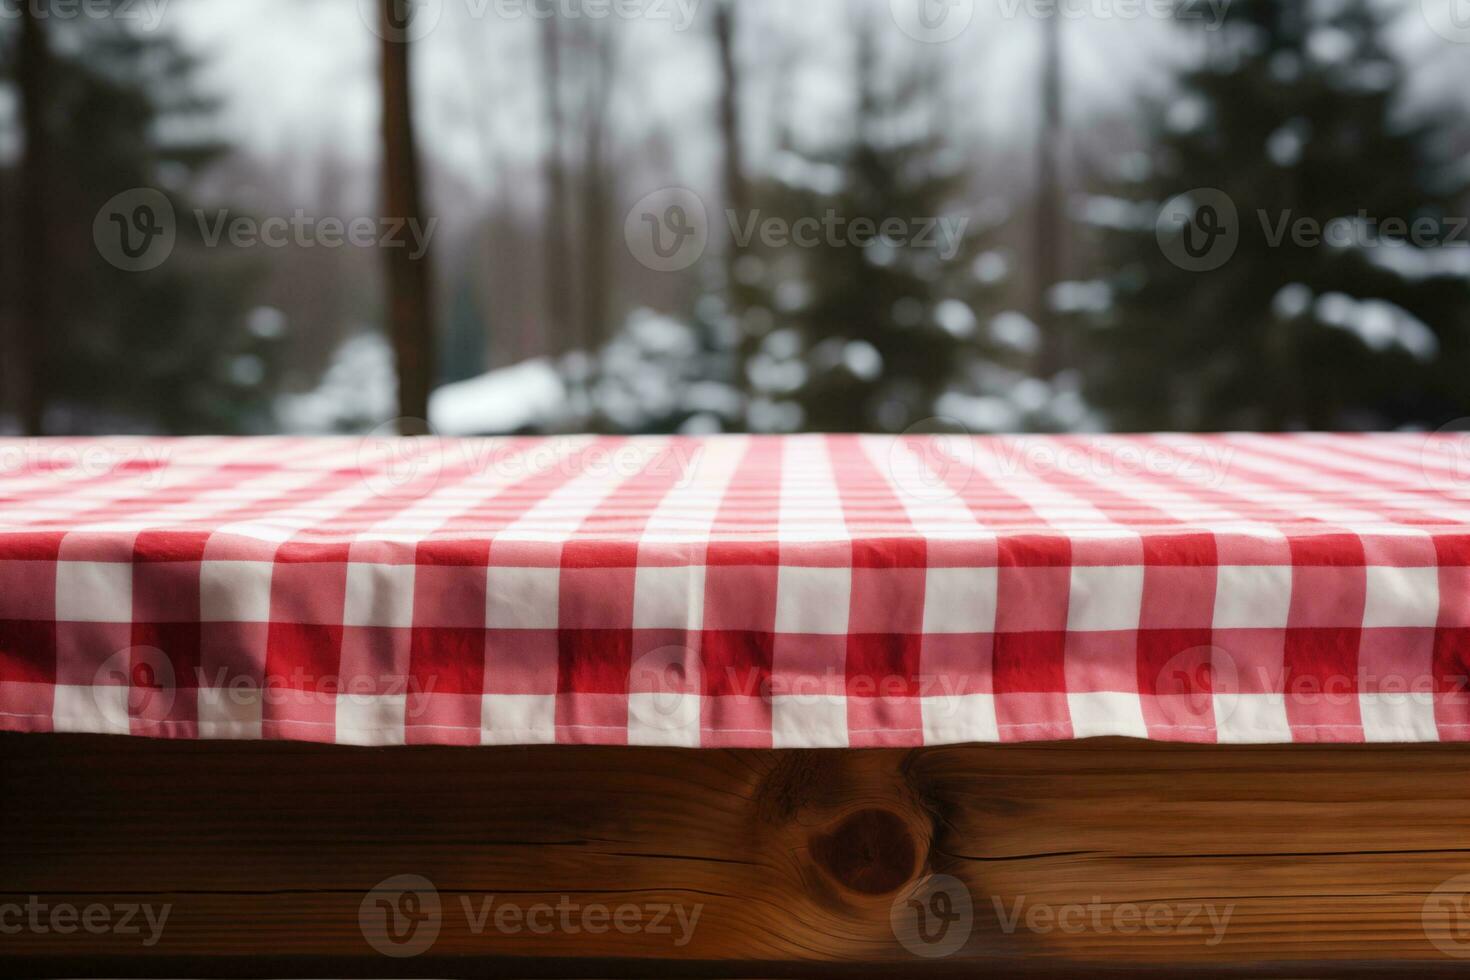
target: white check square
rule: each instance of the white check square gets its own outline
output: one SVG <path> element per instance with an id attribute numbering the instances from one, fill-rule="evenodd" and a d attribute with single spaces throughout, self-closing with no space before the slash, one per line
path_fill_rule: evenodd
<path id="1" fill-rule="evenodd" d="M 199 737 L 205 739 L 258 739 L 262 738 L 263 692 L 258 689 L 233 686 L 220 688 L 201 687 L 198 691 L 198 725 Z"/>
<path id="2" fill-rule="evenodd" d="M 1293 571 L 1290 566 L 1222 566 L 1218 568 L 1213 625 L 1215 629 L 1285 629 L 1288 623 L 1292 595 Z"/>
<path id="3" fill-rule="evenodd" d="M 1106 736 L 1122 736 L 1146 738 L 1148 734 L 1139 695 L 1129 692 L 1074 692 L 1067 695 L 1074 738 L 1084 738 Z"/>
<path id="4" fill-rule="evenodd" d="M 845 696 L 826 694 L 784 695 L 772 697 L 772 748 L 806 748 L 845 747 L 849 744 Z"/>
<path id="5" fill-rule="evenodd" d="M 486 622 L 489 629 L 555 629 L 559 626 L 560 569 L 556 567 L 492 567 L 488 569 Z"/>
<path id="6" fill-rule="evenodd" d="M 130 690 L 128 685 L 56 685 L 52 713 L 53 728 L 57 732 L 67 732 L 105 734 L 130 734 L 130 721 L 128 703 Z"/>
<path id="7" fill-rule="evenodd" d="M 550 744 L 556 742 L 556 695 L 530 695 L 486 694 L 482 701 L 481 743 L 488 745 L 533 744 Z"/>
<path id="8" fill-rule="evenodd" d="M 666 691 L 662 692 L 634 692 L 629 694 L 628 735 L 629 744 L 637 745 L 699 748 L 701 740 L 700 724 L 702 699 L 695 693 Z"/>
<path id="9" fill-rule="evenodd" d="M 1217 692 L 1212 696 L 1217 738 L 1220 743 L 1289 743 L 1293 741 L 1292 731 L 1287 717 L 1285 696 L 1281 694 L 1242 694 Z"/>
<path id="10" fill-rule="evenodd" d="M 1439 570 L 1434 567 L 1397 567 L 1367 566 L 1366 571 L 1366 590 L 1363 627 L 1412 627 L 1433 628 L 1437 625 L 1439 610 Z"/>
<path id="11" fill-rule="evenodd" d="M 410 564 L 392 565 L 349 563 L 347 569 L 344 620 L 343 626 L 368 627 L 394 627 L 407 628 L 413 625 L 415 565 Z"/>
<path id="12" fill-rule="evenodd" d="M 56 617 L 59 622 L 131 623 L 133 614 L 132 587 L 132 565 L 127 563 L 84 562 L 61 561 L 56 564 Z"/>
<path id="13" fill-rule="evenodd" d="M 405 742 L 406 694 L 376 695 L 339 694 L 336 700 L 336 742 L 343 744 L 368 745 L 399 745 Z"/>
<path id="14" fill-rule="evenodd" d="M 927 696 L 921 699 L 921 706 L 925 745 L 955 744 L 969 742 L 1000 742 L 994 694 L 983 694 Z"/>
<path id="15" fill-rule="evenodd" d="M 847 632 L 849 619 L 851 586 L 851 571 L 847 568 L 780 566 L 778 573 L 775 631 L 785 633 L 839 635 Z"/>
<path id="16" fill-rule="evenodd" d="M 201 622 L 269 623 L 271 610 L 271 590 L 274 564 L 269 562 L 229 561 L 206 561 L 201 564 Z"/>
<path id="17" fill-rule="evenodd" d="M 991 566 L 971 568 L 928 568 L 926 572 L 923 629 L 928 634 L 992 633 L 995 628 L 998 582 L 998 570 Z"/>
<path id="18" fill-rule="evenodd" d="M 1400 691 L 1377 693 L 1360 693 L 1359 701 L 1365 742 L 1431 742 L 1439 740 L 1432 693 L 1423 691 Z"/>
<path id="19" fill-rule="evenodd" d="M 1143 566 L 1074 566 L 1071 570 L 1068 627 L 1069 631 L 1107 631 L 1136 630 L 1139 626 L 1144 574 Z"/>
<path id="20" fill-rule="evenodd" d="M 698 629 L 702 628 L 705 584 L 705 569 L 703 565 L 666 567 L 658 566 L 641 566 L 636 570 L 634 599 L 633 626 L 640 629 Z"/>

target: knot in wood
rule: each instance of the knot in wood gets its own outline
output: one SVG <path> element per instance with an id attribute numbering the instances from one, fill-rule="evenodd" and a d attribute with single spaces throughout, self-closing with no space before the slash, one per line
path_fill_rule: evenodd
<path id="1" fill-rule="evenodd" d="M 889 810 L 870 808 L 848 815 L 829 832 L 816 834 L 810 842 L 812 856 L 820 867 L 846 889 L 862 894 L 879 895 L 894 892 L 912 879 L 915 869 L 917 849 L 914 834 L 902 818 Z"/>

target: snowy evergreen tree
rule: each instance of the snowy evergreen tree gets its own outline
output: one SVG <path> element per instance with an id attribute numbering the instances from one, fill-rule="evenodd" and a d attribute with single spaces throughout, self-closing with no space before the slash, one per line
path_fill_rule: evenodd
<path id="1" fill-rule="evenodd" d="M 1452 216 L 1465 214 L 1466 169 L 1448 158 L 1439 121 L 1403 105 L 1404 70 L 1386 46 L 1389 15 L 1369 0 L 1235 0 L 1218 30 L 1201 36 L 1203 58 L 1156 113 L 1156 143 L 1146 162 L 1126 167 L 1113 194 L 1088 200 L 1082 215 L 1100 229 L 1096 250 L 1110 271 L 1099 283 L 1070 285 L 1054 302 L 1084 325 L 1088 395 L 1115 428 L 1225 429 L 1362 428 L 1429 424 L 1470 412 L 1470 392 L 1461 369 L 1470 347 L 1470 288 L 1461 266 L 1439 260 L 1449 250 L 1433 247 L 1458 234 Z M 1200 18 L 1181 18 L 1182 30 L 1199 32 Z M 1460 228 L 1458 246 L 1470 243 Z"/>
<path id="2" fill-rule="evenodd" d="M 939 123 L 928 115 L 937 78 L 918 65 L 892 66 L 879 54 L 873 22 L 860 16 L 855 70 L 856 114 L 844 145 L 815 150 L 784 148 L 765 173 L 753 180 L 752 198 L 756 211 L 743 231 L 750 236 L 735 267 L 742 328 L 748 338 L 744 368 L 750 397 L 747 423 L 753 431 L 899 431 L 936 415 L 935 402 L 962 374 L 969 360 L 986 345 L 987 311 L 994 309 L 1001 275 L 987 281 L 975 274 L 988 228 L 1000 216 L 973 213 L 963 205 L 966 178 L 963 155 L 946 149 Z M 774 245 L 761 236 L 775 222 L 792 242 Z"/>

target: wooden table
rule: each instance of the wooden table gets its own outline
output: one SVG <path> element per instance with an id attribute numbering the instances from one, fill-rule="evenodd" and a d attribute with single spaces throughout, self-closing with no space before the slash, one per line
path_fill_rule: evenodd
<path id="1" fill-rule="evenodd" d="M 0 735 L 0 973 L 42 976 L 880 976 L 1110 973 L 1174 975 L 1184 966 L 1260 976 L 1415 975 L 1470 971 L 1470 900 L 1470 822 L 1470 745 L 1213 747 L 1114 740 L 871 751 L 737 751 L 570 747 L 363 749 L 283 743 L 197 742 L 80 736 Z"/>

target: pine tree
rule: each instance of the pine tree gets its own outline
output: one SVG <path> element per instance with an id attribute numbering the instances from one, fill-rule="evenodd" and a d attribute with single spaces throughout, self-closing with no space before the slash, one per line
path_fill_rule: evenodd
<path id="1" fill-rule="evenodd" d="M 966 180 L 960 160 L 946 149 L 933 119 L 925 117 L 937 79 L 915 64 L 891 72 L 877 50 L 875 26 L 860 17 L 855 68 L 857 99 L 850 135 L 837 147 L 785 149 L 766 176 L 752 181 L 751 195 L 756 208 L 745 230 L 755 237 L 742 248 L 735 287 L 743 292 L 742 328 L 750 338 L 744 372 L 751 397 L 748 424 L 755 431 L 900 431 L 935 416 L 935 404 L 981 348 L 981 311 L 993 304 L 992 286 L 979 283 L 970 271 L 982 244 L 982 221 L 962 209 Z M 759 223 L 775 218 L 794 231 L 798 220 L 823 222 L 816 247 L 762 244 Z M 895 238 L 881 231 L 890 219 L 905 226 Z"/>
<path id="2" fill-rule="evenodd" d="M 194 432 L 258 431 L 272 427 L 269 399 L 277 329 L 251 313 L 247 301 L 250 269 L 221 250 L 205 249 L 186 191 L 192 176 L 223 152 L 223 144 L 211 136 L 215 104 L 198 93 L 195 61 L 163 30 L 145 31 L 121 13 L 104 17 L 47 17 L 48 79 L 38 98 L 48 124 L 48 195 L 46 221 L 50 247 L 44 285 L 49 369 L 46 373 L 47 430 L 53 434 L 98 430 Z M 178 241 L 165 263 L 147 271 L 125 271 L 110 264 L 93 232 L 100 213 L 117 194 L 142 189 L 161 191 L 172 208 Z M 15 187 L 14 175 L 4 173 L 5 184 Z"/>
<path id="3" fill-rule="evenodd" d="M 1086 214 L 1105 216 L 1095 248 L 1109 267 L 1105 282 L 1113 301 L 1083 316 L 1088 395 L 1116 428 L 1224 429 L 1365 428 L 1435 423 L 1470 411 L 1470 391 L 1458 370 L 1470 348 L 1470 292 L 1463 277 L 1437 271 L 1432 245 L 1455 233 L 1447 218 L 1465 211 L 1463 170 L 1457 179 L 1437 142 L 1444 119 L 1412 118 L 1403 103 L 1403 69 L 1384 44 L 1388 17 L 1367 0 L 1310 3 L 1282 0 L 1236 0 L 1219 29 L 1204 36 L 1202 64 L 1182 75 L 1167 104 L 1154 107 L 1155 145 L 1146 167 L 1087 205 Z M 1229 253 L 1222 265 L 1193 272 L 1167 257 L 1191 243 L 1207 266 Z M 1166 215 L 1160 229 L 1160 206 L 1172 199 L 1190 229 Z M 1294 236 L 1300 219 L 1303 229 L 1322 228 L 1324 242 Z M 1179 12 L 1196 26 L 1205 12 L 1184 3 Z M 1239 241 L 1229 254 L 1232 221 Z M 1212 227 L 1227 234 L 1207 240 Z M 1208 240 L 1223 251 L 1206 253 Z"/>

